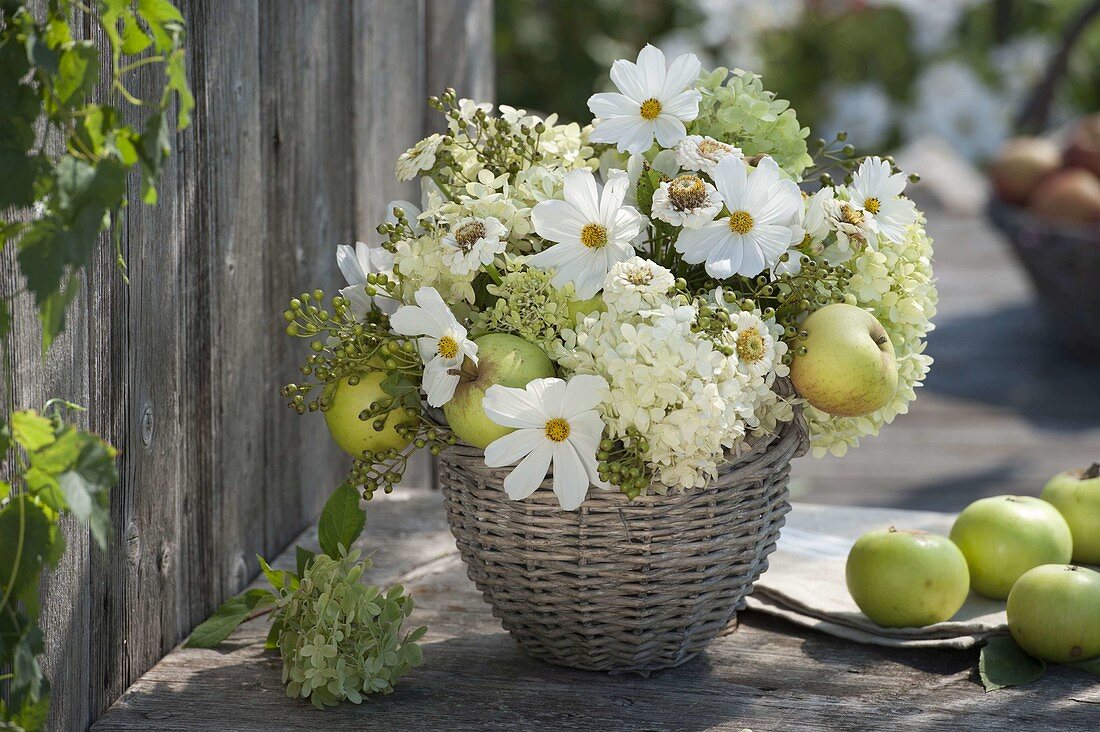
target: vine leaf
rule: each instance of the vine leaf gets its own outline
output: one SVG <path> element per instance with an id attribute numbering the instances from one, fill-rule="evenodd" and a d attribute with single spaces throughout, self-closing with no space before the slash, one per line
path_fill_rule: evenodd
<path id="1" fill-rule="evenodd" d="M 315 557 L 313 552 L 300 546 L 296 546 L 296 566 L 297 574 L 300 579 L 303 576 Z"/>
<path id="2" fill-rule="evenodd" d="M 63 548 L 63 540 L 52 517 L 47 514 L 47 510 L 27 494 L 14 497 L 0 509 L 0 557 L 6 558 L 0 567 L 0 598 L 6 598 L 9 605 L 14 600 L 22 600 L 37 609 L 36 592 L 40 573 L 45 566 L 55 564 Z"/>
<path id="3" fill-rule="evenodd" d="M 1028 655 L 1010 636 L 999 636 L 990 639 L 982 649 L 979 662 L 979 674 L 986 691 L 992 691 L 1010 686 L 1020 686 L 1028 684 L 1038 679 L 1045 673 L 1046 667 L 1045 662 Z"/>
<path id="4" fill-rule="evenodd" d="M 365 525 L 366 513 L 360 506 L 360 493 L 352 486 L 345 483 L 338 488 L 327 501 L 322 511 L 318 526 L 318 536 L 322 550 L 330 557 L 337 558 L 341 557 L 341 550 L 346 551 L 360 535 Z"/>
<path id="5" fill-rule="evenodd" d="M 252 589 L 231 598 L 221 605 L 212 616 L 195 628 L 183 646 L 191 648 L 211 648 L 217 646 L 254 612 L 274 604 L 276 598 L 270 591 L 262 589 Z"/>

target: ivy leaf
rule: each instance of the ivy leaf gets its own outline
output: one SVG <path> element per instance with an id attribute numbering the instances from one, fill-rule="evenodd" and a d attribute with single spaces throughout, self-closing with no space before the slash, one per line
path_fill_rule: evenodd
<path id="1" fill-rule="evenodd" d="M 0 572 L 0 597 L 6 596 L 33 601 L 40 573 L 47 564 L 54 564 L 57 556 L 55 544 L 59 536 L 56 525 L 45 509 L 26 494 L 15 497 L 0 510 L 0 557 L 4 557 L 3 568 Z"/>
<path id="2" fill-rule="evenodd" d="M 318 536 L 322 550 L 330 557 L 336 558 L 340 557 L 340 546 L 348 550 L 362 532 L 366 517 L 365 512 L 360 506 L 360 494 L 353 486 L 344 483 L 330 497 L 323 508 L 318 526 Z"/>
<path id="3" fill-rule="evenodd" d="M 142 165 L 143 174 L 142 179 L 143 201 L 148 204 L 155 204 L 157 200 L 156 184 L 163 170 L 164 165 L 171 151 L 169 127 L 161 113 L 157 112 L 151 115 L 137 141 L 137 153 Z"/>
<path id="4" fill-rule="evenodd" d="M 185 60 L 183 49 L 179 49 L 172 54 L 166 64 L 166 70 L 167 80 L 162 105 L 167 106 L 168 98 L 171 93 L 176 93 L 179 104 L 177 112 L 177 129 L 181 130 L 185 129 L 190 125 L 191 113 L 195 105 L 195 100 L 187 82 Z"/>
<path id="5" fill-rule="evenodd" d="M 274 603 L 276 598 L 270 591 L 262 589 L 250 589 L 244 593 L 231 598 L 221 605 L 213 615 L 194 629 L 183 646 L 191 648 L 211 648 L 217 646 L 254 612 Z"/>
<path id="6" fill-rule="evenodd" d="M 122 19 L 123 27 L 121 38 L 121 49 L 124 54 L 131 55 L 139 54 L 150 46 L 154 42 L 141 28 L 132 12 L 126 12 Z"/>
<path id="7" fill-rule="evenodd" d="M 999 636 L 990 639 L 982 649 L 979 662 L 979 675 L 987 692 L 1010 686 L 1020 686 L 1028 684 L 1038 679 L 1044 674 L 1046 667 L 1045 662 L 1029 655 L 1019 647 L 1010 636 Z"/>
<path id="8" fill-rule="evenodd" d="M 167 0 L 138 0 L 138 13 L 148 25 L 157 49 L 165 52 L 174 46 L 174 40 L 182 30 L 184 21 L 181 12 Z"/>
<path id="9" fill-rule="evenodd" d="M 33 717 L 33 713 L 29 708 L 49 697 L 49 685 L 42 673 L 36 658 L 44 649 L 43 636 L 33 619 L 23 612 L 9 607 L 10 612 L 0 612 L 0 667 L 9 666 L 14 673 L 6 700 L 15 713 Z"/>
<path id="10" fill-rule="evenodd" d="M 54 112 L 58 112 L 58 105 L 66 107 L 77 103 L 91 93 L 99 78 L 99 57 L 98 50 L 92 41 L 82 41 L 73 44 L 61 54 L 57 72 L 51 75 L 53 83 L 53 95 L 47 103 L 47 110 Z"/>
<path id="11" fill-rule="evenodd" d="M 45 417 L 40 416 L 34 409 L 14 412 L 11 417 L 12 436 L 19 445 L 29 452 L 34 452 L 55 442 L 55 430 L 52 421 Z"/>
<path id="12" fill-rule="evenodd" d="M 298 577 L 301 578 L 316 556 L 313 552 L 300 546 L 296 546 L 296 568 Z"/>

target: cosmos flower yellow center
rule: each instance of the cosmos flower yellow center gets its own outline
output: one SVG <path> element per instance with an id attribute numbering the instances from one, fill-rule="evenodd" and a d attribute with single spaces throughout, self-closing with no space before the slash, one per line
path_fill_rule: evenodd
<path id="1" fill-rule="evenodd" d="M 879 213 L 881 205 L 880 200 L 876 197 L 868 197 L 864 203 L 864 208 L 871 213 L 876 215 Z"/>
<path id="2" fill-rule="evenodd" d="M 437 351 L 438 355 L 449 359 L 458 356 L 459 348 L 457 341 L 450 336 L 443 336 L 438 343 Z"/>
<path id="3" fill-rule="evenodd" d="M 755 328 L 749 328 L 738 333 L 736 349 L 739 359 L 745 362 L 751 363 L 759 361 L 765 357 L 765 346 L 763 338 L 759 331 Z"/>
<path id="4" fill-rule="evenodd" d="M 571 429 L 568 421 L 563 418 L 554 418 L 549 420 L 545 424 L 545 433 L 547 438 L 555 443 L 559 443 L 565 441 L 569 437 Z"/>
<path id="5" fill-rule="evenodd" d="M 650 98 L 642 103 L 640 109 L 640 113 L 643 118 L 647 120 L 654 120 L 659 116 L 662 110 L 662 105 L 656 98 Z"/>
<path id="6" fill-rule="evenodd" d="M 607 229 L 599 224 L 591 223 L 586 225 L 581 229 L 580 239 L 582 244 L 587 247 L 597 249 L 607 245 Z"/>
<path id="7" fill-rule="evenodd" d="M 748 211 L 740 210 L 732 213 L 729 219 L 729 227 L 732 232 L 743 235 L 752 230 L 754 223 L 752 215 Z"/>
<path id="8" fill-rule="evenodd" d="M 693 175 L 682 175 L 670 182 L 668 189 L 669 199 L 677 210 L 683 211 L 695 209 L 703 205 L 706 201 L 706 191 L 702 179 Z"/>
<path id="9" fill-rule="evenodd" d="M 856 226 L 859 226 L 863 224 L 865 219 L 863 212 L 856 208 L 847 204 L 843 204 L 841 207 L 841 217 L 843 222 Z"/>
<path id="10" fill-rule="evenodd" d="M 466 223 L 458 227 L 455 231 L 455 237 L 456 241 L 461 248 L 468 250 L 480 239 L 486 235 L 486 228 L 483 222 L 474 220 Z"/>

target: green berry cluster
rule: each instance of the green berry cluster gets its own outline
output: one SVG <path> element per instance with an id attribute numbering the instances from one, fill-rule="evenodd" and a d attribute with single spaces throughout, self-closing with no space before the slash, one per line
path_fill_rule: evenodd
<path id="1" fill-rule="evenodd" d="M 597 454 L 597 468 L 599 477 L 617 488 L 632 500 L 643 494 L 652 482 L 653 476 L 646 459 L 649 448 L 648 442 L 635 427 L 629 427 L 626 437 L 615 440 L 605 438 L 601 441 Z"/>
<path id="2" fill-rule="evenodd" d="M 383 451 L 366 451 L 359 457 L 355 459 L 347 477 L 347 482 L 359 488 L 365 500 L 370 500 L 380 487 L 387 495 L 402 480 L 410 458 L 415 451 L 427 448 L 433 456 L 438 456 L 443 449 L 456 443 L 457 439 L 449 429 L 438 425 L 425 415 L 422 408 L 404 407 L 405 416 L 413 422 L 396 425 L 395 429 L 402 438 L 408 441 L 409 447 L 403 450 L 391 448 Z M 373 421 L 373 428 L 379 431 L 384 427 L 385 417 Z"/>

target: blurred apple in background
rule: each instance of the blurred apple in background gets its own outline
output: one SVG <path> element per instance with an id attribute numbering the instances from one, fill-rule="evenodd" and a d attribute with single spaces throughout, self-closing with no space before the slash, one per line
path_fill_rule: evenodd
<path id="1" fill-rule="evenodd" d="M 1042 181 L 1030 199 L 1030 208 L 1037 214 L 1046 218 L 1071 223 L 1100 223 L 1100 179 L 1090 172 L 1079 168 L 1060 170 L 1051 174 Z"/>
<path id="2" fill-rule="evenodd" d="M 1025 204 L 1041 179 L 1060 167 L 1062 160 L 1062 152 L 1055 143 L 1045 138 L 1029 137 L 1018 137 L 1007 140 L 999 153 L 989 166 L 989 173 L 992 184 L 999 197 L 1005 201 L 1019 205 Z"/>
<path id="3" fill-rule="evenodd" d="M 861 416 L 878 410 L 889 402 L 897 389 L 898 373 L 894 348 L 881 324 L 873 314 L 856 306 L 838 303 L 826 306 L 810 314 L 800 326 L 808 335 L 801 345 L 806 348 L 806 353 L 795 357 L 791 365 L 791 378 L 799 394 L 815 407 L 830 414 L 841 416 Z"/>
<path id="4" fill-rule="evenodd" d="M 1100 565 L 1100 463 L 1095 463 L 1088 468 L 1062 472 L 1051 479 L 1042 490 L 1041 498 L 1049 502 L 1062 514 L 1070 528 L 1073 539 L 1072 562 Z"/>
<path id="5" fill-rule="evenodd" d="M 1019 578 L 1013 587 L 1007 601 L 1007 621 L 1010 632 L 1020 647 L 1032 655 L 1051 662 L 1072 663 L 1085 661 L 1100 657 L 1100 573 L 1086 568 L 1060 564 L 1051 564 L 1032 569 Z"/>
<path id="6" fill-rule="evenodd" d="M 1006 599 L 1014 583 L 1027 571 L 1043 564 L 1067 564 L 1072 556 L 1072 535 L 1064 518 L 1052 505 L 1038 498 L 1026 496 L 997 496 L 978 500 L 968 506 L 957 518 L 949 535 L 966 558 L 970 573 L 971 588 L 979 594 L 996 599 Z"/>
<path id="7" fill-rule="evenodd" d="M 1100 177 L 1100 113 L 1081 118 L 1075 125 L 1069 136 L 1064 156 L 1064 162 L 1067 167 L 1078 167 L 1089 171 L 1095 176 Z"/>

